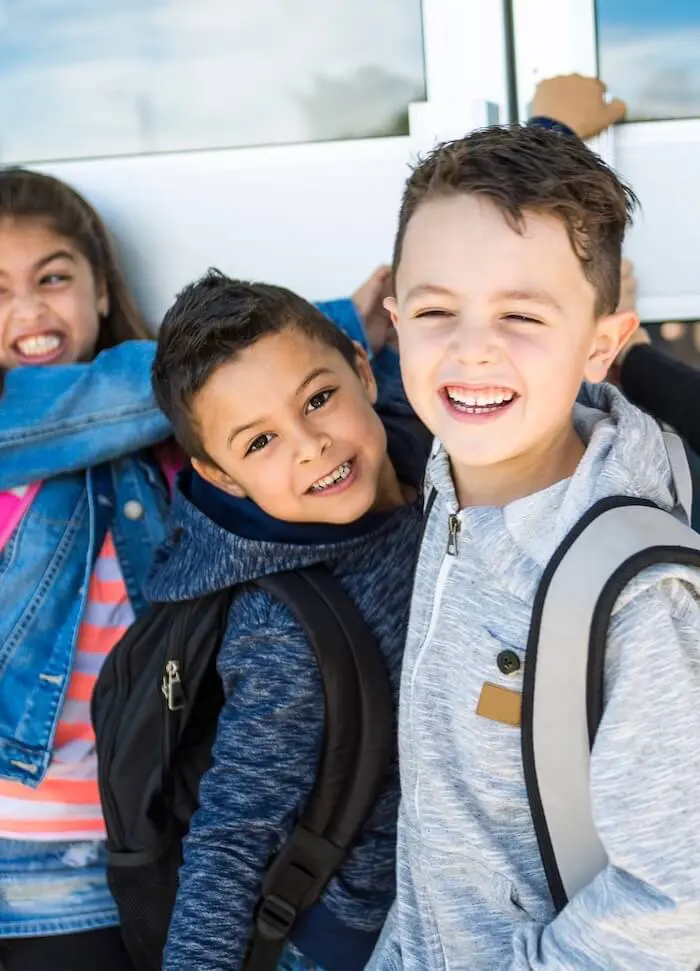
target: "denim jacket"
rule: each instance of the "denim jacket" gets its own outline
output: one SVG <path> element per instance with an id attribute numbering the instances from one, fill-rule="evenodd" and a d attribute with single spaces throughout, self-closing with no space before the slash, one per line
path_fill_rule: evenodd
<path id="1" fill-rule="evenodd" d="M 154 552 L 163 540 L 168 503 L 167 486 L 149 447 L 169 436 L 169 426 L 153 402 L 149 382 L 153 350 L 152 342 L 132 342 L 106 352 L 91 364 L 42 369 L 40 381 L 35 369 L 18 369 L 7 374 L 0 404 L 0 489 L 44 479 L 36 499 L 0 555 L 0 586 L 3 608 L 0 614 L 0 775 L 35 787 L 42 779 L 50 762 L 53 737 L 70 676 L 74 646 L 87 595 L 92 565 L 108 528 L 112 530 L 131 604 L 138 614 L 145 605 L 142 589 Z"/>

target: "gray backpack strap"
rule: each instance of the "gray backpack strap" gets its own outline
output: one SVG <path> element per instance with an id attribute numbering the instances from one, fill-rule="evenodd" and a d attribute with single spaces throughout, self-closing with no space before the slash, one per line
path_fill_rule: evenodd
<path id="1" fill-rule="evenodd" d="M 590 791 L 590 752 L 602 714 L 604 662 L 609 618 L 619 594 L 635 575 L 653 564 L 668 563 L 700 566 L 700 537 L 680 520 L 646 501 L 613 496 L 596 504 L 565 539 L 546 568 L 535 598 L 525 664 L 522 712 L 522 752 L 527 791 L 543 864 L 557 912 L 607 865 L 607 856 L 593 822 Z"/>
<path id="2" fill-rule="evenodd" d="M 693 484 L 691 472 L 683 442 L 678 434 L 669 427 L 663 426 L 662 432 L 673 479 L 679 511 L 684 514 L 686 522 L 690 523 L 692 514 Z"/>

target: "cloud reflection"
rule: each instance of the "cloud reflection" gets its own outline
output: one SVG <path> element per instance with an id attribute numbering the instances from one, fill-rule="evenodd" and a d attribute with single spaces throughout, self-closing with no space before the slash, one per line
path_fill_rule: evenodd
<path id="1" fill-rule="evenodd" d="M 407 104 L 424 96 L 420 0 L 293 0 L 255 0 L 255 4 L 234 0 L 100 0 L 0 0 L 0 99 L 3 105 L 0 151 L 2 161 L 25 161 L 299 141 L 392 134 L 404 124 Z"/>

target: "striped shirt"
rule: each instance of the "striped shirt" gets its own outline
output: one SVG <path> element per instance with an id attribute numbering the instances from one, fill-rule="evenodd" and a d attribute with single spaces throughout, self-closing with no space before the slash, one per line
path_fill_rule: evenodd
<path id="1" fill-rule="evenodd" d="M 94 567 L 78 638 L 73 668 L 55 737 L 52 758 L 47 774 L 36 790 L 18 782 L 0 779 L 0 838 L 43 841 L 64 840 L 102 839 L 106 836 L 98 791 L 95 740 L 90 717 L 90 703 L 94 687 L 104 659 L 134 619 L 111 534 L 108 533 Z"/>

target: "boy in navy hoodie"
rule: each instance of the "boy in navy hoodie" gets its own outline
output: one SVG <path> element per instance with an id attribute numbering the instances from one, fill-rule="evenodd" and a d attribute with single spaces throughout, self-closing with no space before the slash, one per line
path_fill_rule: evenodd
<path id="1" fill-rule="evenodd" d="M 419 491 L 429 443 L 423 427 L 374 408 L 378 392 L 366 354 L 309 303 L 281 287 L 237 282 L 213 272 L 181 293 L 162 325 L 152 379 L 158 402 L 191 460 L 194 472 L 181 476 L 173 513 L 180 539 L 166 551 L 150 591 L 157 600 L 182 600 L 240 584 L 242 589 L 232 605 L 218 663 L 226 697 L 213 750 L 214 764 L 201 781 L 201 808 L 193 817 L 164 963 L 165 971 L 229 971 L 242 967 L 268 860 L 289 836 L 315 780 L 324 733 L 324 698 L 316 662 L 303 631 L 285 607 L 246 582 L 263 575 L 322 563 L 331 570 L 362 613 L 384 657 L 395 692 L 398 684 L 421 520 Z M 398 779 L 393 772 L 353 850 L 319 902 L 297 923 L 281 967 L 360 971 L 368 959 L 393 898 Z M 410 415 L 407 404 L 395 395 L 393 403 Z"/>

